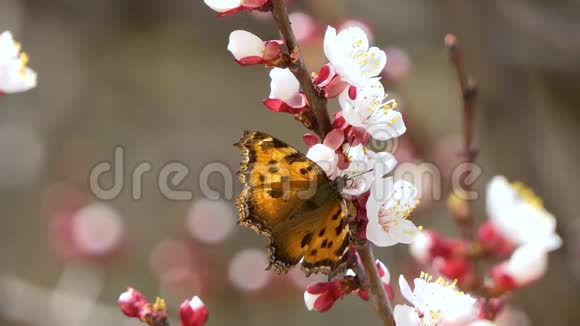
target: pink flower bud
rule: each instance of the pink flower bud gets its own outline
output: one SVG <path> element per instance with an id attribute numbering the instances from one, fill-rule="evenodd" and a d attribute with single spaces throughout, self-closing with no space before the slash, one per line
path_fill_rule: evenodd
<path id="1" fill-rule="evenodd" d="M 300 86 L 298 81 L 291 71 L 289 69 L 273 68 L 269 74 L 271 79 L 270 88 L 271 91 L 268 99 L 264 100 L 263 102 L 266 107 L 272 111 L 277 112 L 299 113 L 307 107 L 307 101 L 305 96 L 300 91 Z"/>
<path id="2" fill-rule="evenodd" d="M 346 294 L 340 289 L 340 280 L 336 280 L 331 282 L 322 282 L 316 283 L 309 285 L 304 293 L 304 299 L 306 307 L 309 311 L 313 311 L 323 312 L 329 310 L 334 304 L 337 300 L 342 298 Z"/>
<path id="3" fill-rule="evenodd" d="M 444 276 L 449 279 L 453 279 L 462 280 L 471 272 L 471 267 L 470 262 L 466 259 L 459 257 L 446 259 L 441 257 L 437 257 L 433 263 L 435 269 Z"/>
<path id="4" fill-rule="evenodd" d="M 241 65 L 247 65 L 266 64 L 271 63 L 280 57 L 282 52 L 281 47 L 282 41 L 274 40 L 264 42 L 261 38 L 247 31 L 241 30 L 237 30 L 230 33 L 228 46 L 227 48 L 232 54 L 237 62 Z"/>
<path id="5" fill-rule="evenodd" d="M 205 4 L 209 7 L 215 11 L 219 13 L 219 16 L 228 16 L 240 11 L 246 10 L 250 11 L 255 10 L 263 10 L 264 5 L 269 1 L 267 0 L 204 0 Z"/>
<path id="6" fill-rule="evenodd" d="M 147 301 L 144 295 L 132 288 L 128 288 L 128 290 L 120 295 L 118 301 L 120 308 L 125 315 L 129 317 L 139 317 L 140 312 L 147 303 Z"/>
<path id="7" fill-rule="evenodd" d="M 199 297 L 195 296 L 189 301 L 184 301 L 181 305 L 179 309 L 180 323 L 181 326 L 200 326 L 204 325 L 208 318 L 208 312 L 207 308 L 203 302 Z"/>

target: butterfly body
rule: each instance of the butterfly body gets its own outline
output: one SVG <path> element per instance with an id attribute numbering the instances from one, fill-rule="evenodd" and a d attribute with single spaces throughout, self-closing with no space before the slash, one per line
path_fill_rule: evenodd
<path id="1" fill-rule="evenodd" d="M 246 131 L 237 146 L 242 151 L 242 160 L 238 175 L 245 187 L 236 200 L 236 204 L 240 212 L 240 224 L 247 226 L 270 238 L 269 248 L 269 267 L 273 267 L 279 272 L 285 272 L 300 262 L 306 274 L 322 272 L 331 275 L 343 270 L 345 266 L 345 253 L 349 243 L 346 204 L 339 192 L 344 187 L 345 179 L 341 177 L 331 181 L 320 166 L 292 147 L 273 137 L 259 131 Z"/>

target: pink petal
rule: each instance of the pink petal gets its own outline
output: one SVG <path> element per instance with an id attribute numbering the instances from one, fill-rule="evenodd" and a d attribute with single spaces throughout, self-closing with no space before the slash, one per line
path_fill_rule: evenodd
<path id="1" fill-rule="evenodd" d="M 306 146 L 309 148 L 317 144 L 320 144 L 320 141 L 316 135 L 311 133 L 305 133 L 302 138 Z"/>
<path id="2" fill-rule="evenodd" d="M 235 61 L 241 65 L 255 65 L 264 63 L 264 59 L 262 57 L 256 56 L 248 56 L 250 57 L 245 57 Z"/>
<path id="3" fill-rule="evenodd" d="M 318 74 L 314 80 L 313 81 L 314 84 L 319 87 L 326 87 L 332 80 L 336 75 L 333 68 L 331 64 L 327 64 L 323 66 L 322 66 Z"/>
<path id="4" fill-rule="evenodd" d="M 332 131 L 327 134 L 324 140 L 323 144 L 331 148 L 336 151 L 340 148 L 344 141 L 344 134 L 341 130 L 337 129 L 333 129 Z"/>
<path id="5" fill-rule="evenodd" d="M 494 286 L 499 289 L 503 291 L 508 291 L 518 288 L 517 284 L 514 278 L 505 271 L 503 264 L 501 264 L 493 267 L 491 271 L 492 278 L 494 282 Z"/>
<path id="6" fill-rule="evenodd" d="M 340 77 L 336 76 L 330 81 L 330 83 L 326 86 L 324 88 L 326 98 L 333 98 L 337 96 L 344 91 L 344 90 L 348 85 L 347 83 L 343 81 Z"/>
<path id="7" fill-rule="evenodd" d="M 327 293 L 326 293 L 324 294 L 323 294 L 319 297 L 316 300 L 313 307 L 314 310 L 319 312 L 323 312 L 327 311 L 333 306 L 337 299 L 331 295 Z"/>
<path id="8" fill-rule="evenodd" d="M 221 18 L 222 17 L 224 17 L 232 15 L 236 13 L 244 10 L 244 8 L 242 7 L 238 7 L 227 11 L 221 12 L 220 12 L 216 15 Z"/>
<path id="9" fill-rule="evenodd" d="M 290 112 L 291 108 L 290 106 L 283 101 L 279 99 L 272 99 L 268 98 L 268 99 L 263 100 L 263 103 L 266 108 L 274 112 Z"/>
<path id="10" fill-rule="evenodd" d="M 340 151 L 337 153 L 338 157 L 338 161 L 337 166 L 339 169 L 344 170 L 348 168 L 350 164 L 350 162 L 347 157 L 345 153 L 342 151 Z"/>
<path id="11" fill-rule="evenodd" d="M 348 95 L 351 100 L 355 100 L 357 96 L 357 88 L 353 86 L 350 86 L 348 90 Z"/>
<path id="12" fill-rule="evenodd" d="M 265 47 L 263 55 L 263 59 L 266 61 L 271 61 L 280 57 L 282 51 L 281 46 L 284 42 L 280 40 L 270 40 L 272 41 L 267 41 L 264 43 Z"/>

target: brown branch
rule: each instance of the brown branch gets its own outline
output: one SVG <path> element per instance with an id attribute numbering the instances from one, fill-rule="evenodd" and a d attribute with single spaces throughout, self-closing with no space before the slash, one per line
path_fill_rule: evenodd
<path id="1" fill-rule="evenodd" d="M 449 48 L 450 59 L 454 67 L 461 90 L 463 106 L 463 154 L 465 159 L 465 163 L 474 164 L 477 155 L 477 151 L 473 143 L 474 135 L 474 114 L 477 89 L 474 81 L 468 77 L 464 69 L 462 53 L 456 37 L 452 33 L 445 36 L 445 45 Z M 461 214 L 463 218 L 455 218 L 459 224 L 462 236 L 466 240 L 470 241 L 474 239 L 474 220 L 472 200 L 465 200 L 466 208 L 466 214 Z M 465 178 L 461 181 L 462 190 L 468 193 L 472 191 L 472 184 L 469 182 L 465 182 Z"/>
<path id="2" fill-rule="evenodd" d="M 302 89 L 309 103 L 313 113 L 315 125 L 313 127 L 318 136 L 323 140 L 325 136 L 331 129 L 330 119 L 327 108 L 327 99 L 317 91 L 313 83 L 309 73 L 305 65 L 297 43 L 291 27 L 286 7 L 283 0 L 271 0 L 271 13 L 282 36 L 288 49 L 291 59 L 288 67 L 298 80 Z"/>
<path id="3" fill-rule="evenodd" d="M 376 266 L 374 254 L 369 242 L 365 241 L 357 244 L 356 248 L 362 263 L 364 270 L 361 274 L 357 274 L 361 283 L 362 288 L 369 291 L 369 300 L 382 320 L 384 326 L 394 326 L 393 311 L 390 301 L 385 290 Z"/>

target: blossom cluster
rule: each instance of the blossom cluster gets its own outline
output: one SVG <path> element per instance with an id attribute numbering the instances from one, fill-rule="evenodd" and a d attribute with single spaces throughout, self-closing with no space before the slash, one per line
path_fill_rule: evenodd
<path id="1" fill-rule="evenodd" d="M 387 57 L 385 52 L 376 47 L 370 47 L 368 37 L 360 27 L 350 27 L 338 32 L 329 25 L 324 38 L 324 52 L 328 61 L 312 79 L 314 86 L 327 98 L 337 97 L 341 109 L 335 116 L 331 130 L 323 140 L 311 133 L 305 134 L 303 138 L 308 148 L 307 157 L 319 164 L 330 179 L 345 178 L 346 184 L 342 191 L 344 197 L 353 201 L 359 208 L 359 216 L 362 220 L 361 235 L 379 246 L 390 246 L 399 243 L 410 243 L 418 229 L 407 217 L 418 203 L 416 189 L 410 182 L 383 177 L 394 169 L 397 163 L 393 154 L 386 151 L 374 152 L 368 145 L 371 139 L 386 141 L 403 135 L 406 131 L 402 114 L 396 110 L 398 103 L 387 95 L 379 77 L 386 64 Z M 248 31 L 236 30 L 231 33 L 227 48 L 240 65 L 266 64 L 270 69 L 270 95 L 263 102 L 266 108 L 272 111 L 288 113 L 298 116 L 310 116 L 312 110 L 296 76 L 286 65 L 292 62 L 293 53 L 284 53 L 281 40 L 271 40 L 265 41 Z"/>
<path id="2" fill-rule="evenodd" d="M 458 282 L 466 287 L 473 287 L 474 272 L 470 260 L 484 258 L 499 262 L 492 265 L 487 272 L 490 280 L 485 286 L 489 296 L 497 296 L 527 286 L 541 278 L 546 272 L 549 252 L 558 249 L 561 245 L 561 239 L 556 233 L 556 218 L 544 208 L 542 201 L 535 193 L 521 183 L 509 183 L 504 176 L 496 176 L 488 183 L 486 195 L 486 204 L 489 220 L 480 226 L 477 239 L 473 242 L 447 238 L 431 230 L 417 235 L 410 248 L 412 256 L 419 262 L 429 265 L 439 273 Z M 460 214 L 463 202 L 459 199 L 452 197 L 450 201 L 451 209 Z"/>
<path id="3" fill-rule="evenodd" d="M 24 52 L 22 52 L 21 44 L 14 40 L 11 32 L 7 31 L 0 34 L 0 95 L 12 93 L 23 92 L 35 87 L 37 82 L 36 72 L 27 66 L 29 59 L 28 55 Z"/>
<path id="4" fill-rule="evenodd" d="M 136 319 L 151 326 L 157 326 L 168 325 L 167 307 L 163 299 L 157 297 L 154 303 L 149 303 L 144 295 L 133 288 L 129 288 L 126 292 L 124 292 L 119 296 L 118 303 L 121 310 L 126 316 Z M 179 310 L 180 326 L 203 326 L 208 318 L 208 311 L 205 305 L 199 297 L 195 296 L 190 300 L 186 300 L 180 305 Z"/>

